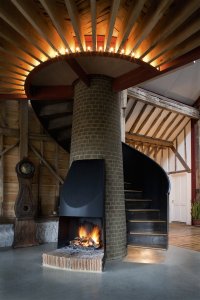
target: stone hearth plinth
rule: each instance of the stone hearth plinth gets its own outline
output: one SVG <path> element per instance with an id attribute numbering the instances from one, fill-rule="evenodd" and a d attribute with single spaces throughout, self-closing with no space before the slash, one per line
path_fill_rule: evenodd
<path id="1" fill-rule="evenodd" d="M 43 261 L 43 266 L 47 266 L 49 267 L 67 270 L 76 271 L 102 272 L 103 266 L 104 251 L 103 249 L 97 250 L 86 250 L 74 249 L 69 247 L 65 247 L 48 253 L 44 253 L 42 257 Z"/>

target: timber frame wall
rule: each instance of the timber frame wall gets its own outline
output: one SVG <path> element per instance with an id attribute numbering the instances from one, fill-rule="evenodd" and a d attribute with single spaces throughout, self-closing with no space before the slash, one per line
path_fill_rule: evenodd
<path id="1" fill-rule="evenodd" d="M 18 181 L 15 169 L 16 164 L 24 157 L 27 157 L 34 163 L 36 171 L 33 179 L 32 188 L 34 200 L 38 207 L 38 217 L 52 216 L 57 207 L 59 199 L 59 191 L 60 185 L 65 177 L 68 169 L 69 161 L 69 154 L 67 153 L 61 148 L 45 133 L 31 107 L 27 101 L 15 101 L 10 100 L 0 102 L 0 217 L 7 218 L 15 218 L 14 206 L 18 191 Z"/>

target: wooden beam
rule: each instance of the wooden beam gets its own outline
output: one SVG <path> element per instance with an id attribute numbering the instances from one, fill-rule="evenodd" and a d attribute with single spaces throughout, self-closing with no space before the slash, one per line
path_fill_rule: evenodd
<path id="1" fill-rule="evenodd" d="M 19 122 L 20 136 L 19 155 L 19 159 L 21 160 L 26 157 L 28 157 L 28 102 L 26 101 L 20 101 L 19 104 Z"/>
<path id="2" fill-rule="evenodd" d="M 26 19 L 40 35 L 50 46 L 54 51 L 59 52 L 59 46 L 63 46 L 62 41 L 61 43 L 60 37 L 54 27 L 49 22 L 48 26 L 44 18 L 42 18 L 40 13 L 37 7 L 33 1 L 13 0 L 11 0 L 12 2 Z"/>
<path id="3" fill-rule="evenodd" d="M 48 169 L 57 180 L 59 180 L 59 181 L 62 185 L 64 182 L 64 180 L 59 176 L 51 165 L 47 162 L 45 158 L 43 158 L 41 154 L 33 145 L 29 144 L 29 146 L 32 151 L 36 156 L 37 158 L 38 156 L 39 160 L 41 160 Z"/>
<path id="4" fill-rule="evenodd" d="M 17 146 L 19 145 L 19 141 L 16 141 L 18 142 L 14 144 L 9 146 L 9 147 L 6 148 L 1 151 L 0 150 L 0 155 L 1 157 L 13 149 Z"/>
<path id="5" fill-rule="evenodd" d="M 188 39 L 177 46 L 175 47 L 171 50 L 165 53 L 161 56 L 160 56 L 155 60 L 151 63 L 156 67 L 159 67 L 161 71 L 164 71 L 166 69 L 168 69 L 168 62 L 169 64 L 177 58 L 178 58 L 186 54 L 188 55 L 189 52 L 195 49 L 199 46 L 200 42 L 200 32 L 198 32 L 194 35 L 193 35 Z M 199 60 L 200 57 L 200 53 L 196 55 Z"/>
<path id="6" fill-rule="evenodd" d="M 142 58 L 148 54 L 157 44 L 164 40 L 182 24 L 196 11 L 197 11 L 200 6 L 200 4 L 199 0 L 195 0 L 193 1 L 185 1 L 184 4 L 181 0 L 178 5 L 172 7 L 169 11 L 167 15 L 163 18 L 161 20 L 158 24 L 152 31 L 148 38 L 141 44 L 140 51 L 141 53 L 139 57 Z"/>
<path id="7" fill-rule="evenodd" d="M 62 20 L 63 20 L 61 15 L 63 12 L 62 8 L 61 11 L 57 5 L 56 7 L 56 4 L 54 0 L 39 0 L 43 6 L 50 17 L 52 22 L 56 29 L 63 43 L 67 49 L 68 49 L 71 53 L 74 46 L 73 35 L 72 37 L 71 29 L 67 22 L 66 21 L 64 25 L 62 22 Z M 64 19 L 64 15 L 63 13 L 63 17 Z"/>
<path id="8" fill-rule="evenodd" d="M 157 127 L 157 128 L 153 134 L 152 137 L 155 138 L 156 138 L 157 135 L 162 128 L 165 123 L 171 115 L 172 113 L 173 112 L 169 112 L 164 118 L 161 122 Z"/>
<path id="9" fill-rule="evenodd" d="M 113 0 L 112 2 L 112 6 L 111 8 L 109 21 L 107 27 L 105 38 L 106 43 L 105 48 L 106 51 L 108 51 L 110 46 L 111 40 L 113 33 L 115 23 L 119 7 L 121 0 Z"/>
<path id="10" fill-rule="evenodd" d="M 198 125 L 196 120 L 191 120 L 191 195 L 192 201 L 193 203 L 196 199 L 196 196 L 197 184 L 199 189 L 199 181 L 197 178 L 197 162 L 199 155 L 200 154 L 196 152 L 199 151 L 199 145 L 197 151 L 197 143 L 198 129 Z M 199 169 L 198 167 L 198 171 L 199 173 Z"/>
<path id="11" fill-rule="evenodd" d="M 87 85 L 85 86 L 90 86 L 90 82 L 89 78 L 87 74 L 82 68 L 75 58 L 70 58 L 66 60 L 67 63 L 70 67 L 78 76 L 81 80 L 82 81 Z"/>
<path id="12" fill-rule="evenodd" d="M 165 129 L 164 130 L 160 137 L 158 138 L 163 139 L 165 135 L 170 128 L 171 127 L 172 127 L 178 116 L 178 114 L 176 114 L 172 119 Z"/>
<path id="13" fill-rule="evenodd" d="M 136 106 L 138 101 L 136 100 L 134 100 L 134 102 L 130 110 L 125 119 L 125 120 L 127 123 L 132 114 Z"/>
<path id="14" fill-rule="evenodd" d="M 189 167 L 186 163 L 182 157 L 175 148 L 174 146 L 169 147 L 171 148 L 171 149 L 174 153 L 177 158 L 185 169 L 187 171 L 191 171 Z"/>
<path id="15" fill-rule="evenodd" d="M 17 32 L 4 21 L 1 18 L 0 21 L 0 26 L 1 30 L 0 32 L 0 36 L 8 42 L 12 44 L 16 47 L 19 48 L 27 54 L 31 56 L 33 58 L 40 62 L 41 62 L 47 57 L 43 55 L 41 51 L 40 51 L 31 44 L 27 42 L 28 41 L 24 38 Z"/>
<path id="16" fill-rule="evenodd" d="M 20 94 L 0 94 L 0 100 L 27 100 L 27 99 L 26 95 Z"/>
<path id="17" fill-rule="evenodd" d="M 119 33 L 117 40 L 117 47 L 116 52 L 120 52 L 120 51 L 124 46 L 129 36 L 134 25 L 142 10 L 145 2 L 147 1 L 145 0 L 135 0 L 132 5 L 130 5 L 128 12 L 128 16 L 125 18 L 120 30 Z"/>
<path id="18" fill-rule="evenodd" d="M 85 43 L 83 34 L 81 29 L 80 18 L 76 5 L 75 1 L 73 0 L 65 0 L 65 4 L 67 8 L 70 19 L 73 26 L 73 27 L 76 37 L 78 43 L 81 51 L 85 51 L 84 50 L 83 46 L 85 46 Z"/>
<path id="19" fill-rule="evenodd" d="M 184 120 L 185 118 L 185 116 L 183 116 L 179 121 L 172 129 L 168 135 L 167 135 L 166 139 L 167 141 L 178 128 Z"/>
<path id="20" fill-rule="evenodd" d="M 195 60 L 196 60 L 200 59 L 200 46 L 183 55 L 173 60 L 172 61 L 165 64 L 160 67 L 160 74 L 163 74 L 176 69 L 192 62 Z M 198 44 L 198 39 L 197 42 Z"/>
<path id="21" fill-rule="evenodd" d="M 14 129 L 5 127 L 0 127 L 0 135 L 9 136 L 15 137 L 19 138 L 19 131 L 18 129 Z"/>
<path id="22" fill-rule="evenodd" d="M 193 103 L 193 107 L 198 108 L 199 108 L 200 104 L 200 95 L 196 100 L 194 104 Z"/>
<path id="23" fill-rule="evenodd" d="M 173 0 L 164 0 L 162 1 L 157 2 L 159 3 L 153 1 L 152 4 L 147 12 L 140 25 L 137 26 L 135 30 L 132 34 L 128 41 L 128 44 L 133 45 L 134 45 L 131 50 L 130 52 L 135 51 L 146 37 L 147 37 L 164 14 L 165 12 L 169 7 Z"/>
<path id="24" fill-rule="evenodd" d="M 142 108 L 135 121 L 132 125 L 130 131 L 129 129 L 130 134 L 132 131 L 133 133 L 140 120 L 143 114 L 147 107 L 147 104 L 144 104 Z"/>
<path id="25" fill-rule="evenodd" d="M 97 18 L 96 5 L 96 1 L 90 0 L 91 16 L 92 33 L 92 47 L 93 51 L 96 51 L 97 47 L 96 36 L 96 28 Z"/>
<path id="26" fill-rule="evenodd" d="M 175 171 L 167 172 L 168 175 L 175 174 L 179 174 L 187 172 L 187 173 L 191 173 L 191 170 L 178 170 L 180 171 Z"/>
<path id="27" fill-rule="evenodd" d="M 185 24 L 184 22 L 183 26 L 179 27 L 176 31 L 163 41 L 156 46 L 148 55 L 148 63 L 150 63 L 156 59 L 164 53 L 172 49 L 194 34 L 199 30 L 200 26 L 200 18 L 195 18 L 197 19 L 192 19 L 189 23 Z"/>
<path id="28" fill-rule="evenodd" d="M 73 86 L 31 86 L 30 91 L 30 96 L 29 94 L 31 100 L 46 100 L 63 100 L 61 99 L 67 100 L 72 99 L 74 95 L 74 90 Z"/>
<path id="29" fill-rule="evenodd" d="M 160 119 L 162 115 L 164 111 L 165 110 L 160 110 L 162 111 L 158 113 L 158 114 L 153 121 L 145 133 L 145 135 L 149 135 L 148 134 L 157 122 L 159 119 L 159 117 Z"/>
<path id="30" fill-rule="evenodd" d="M 158 146 L 169 147 L 173 146 L 173 144 L 172 142 L 164 141 L 166 140 L 157 139 L 149 137 L 142 135 L 126 133 L 126 140 L 129 142 L 133 141 L 134 142 L 141 142 L 146 143 L 152 145 Z"/>
<path id="31" fill-rule="evenodd" d="M 199 116 L 199 111 L 190 106 L 183 104 L 171 99 L 164 96 L 158 95 L 152 92 L 150 92 L 141 88 L 129 88 L 128 91 L 128 96 L 134 98 L 135 100 L 135 98 L 148 104 L 161 108 L 174 112 L 190 117 L 190 118 L 199 119 L 200 115 Z"/>
<path id="32" fill-rule="evenodd" d="M 154 107 L 152 107 L 150 111 L 147 115 L 145 119 L 144 119 L 142 123 L 139 127 L 136 132 L 136 134 L 140 134 L 139 133 L 142 129 L 146 123 L 149 119 L 152 114 L 153 114 L 156 109 L 155 105 Z"/>
<path id="33" fill-rule="evenodd" d="M 113 90 L 116 91 L 121 91 L 125 89 L 127 89 L 138 84 L 155 77 L 161 74 L 160 73 L 156 68 L 151 67 L 146 64 L 146 67 L 141 66 L 118 77 L 113 80 Z"/>
<path id="34" fill-rule="evenodd" d="M 30 24 L 30 23 L 23 18 L 22 18 L 20 13 L 17 9 L 17 8 L 12 5 L 11 1 L 0 1 L 0 17 L 7 23 L 16 31 L 21 35 L 28 41 L 35 46 L 38 50 L 42 52 L 45 58 L 46 57 L 51 58 L 51 57 L 48 53 L 50 52 L 49 45 L 44 41 L 43 41 L 37 33 Z"/>

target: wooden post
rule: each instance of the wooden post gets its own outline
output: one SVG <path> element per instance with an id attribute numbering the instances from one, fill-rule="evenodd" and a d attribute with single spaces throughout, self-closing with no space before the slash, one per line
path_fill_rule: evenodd
<path id="1" fill-rule="evenodd" d="M 20 136 L 20 146 L 19 148 L 20 160 L 24 158 L 24 157 L 28 157 L 28 101 L 23 100 L 25 101 L 19 101 L 19 118 Z"/>
<path id="2" fill-rule="evenodd" d="M 0 158 L 0 216 L 4 215 L 3 214 L 3 208 L 4 192 L 4 155 L 1 155 Z M 4 151 L 3 150 L 3 135 L 0 135 L 0 152 Z"/>
<path id="3" fill-rule="evenodd" d="M 191 198 L 192 196 L 192 201 L 193 203 L 196 199 L 196 191 L 198 183 L 198 177 L 199 179 L 198 172 L 196 175 L 196 171 L 198 171 L 198 165 L 197 163 L 199 159 L 199 155 L 198 157 L 196 157 L 196 153 L 198 156 L 197 149 L 200 147 L 196 145 L 199 145 L 199 136 L 197 139 L 198 132 L 199 134 L 198 130 L 196 130 L 198 126 L 198 122 L 194 120 L 191 120 L 191 172 L 192 190 L 191 188 L 192 192 Z"/>

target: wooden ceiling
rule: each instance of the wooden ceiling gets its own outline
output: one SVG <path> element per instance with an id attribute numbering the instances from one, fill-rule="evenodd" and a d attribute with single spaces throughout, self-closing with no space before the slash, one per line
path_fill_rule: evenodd
<path id="1" fill-rule="evenodd" d="M 77 60 L 83 52 L 88 52 L 88 60 L 95 64 L 95 60 L 91 60 L 93 56 L 104 55 L 128 60 L 134 64 L 133 69 L 121 74 L 113 80 L 113 89 L 119 91 L 176 68 L 200 57 L 200 0 L 185 1 L 179 0 L 101 0 L 69 0 L 0 0 L 0 99 L 26 98 L 25 94 L 24 85 L 27 77 L 34 69 L 50 60 L 65 60 L 70 68 L 87 84 L 89 80 L 88 74 Z M 108 62 L 108 69 L 112 67 Z M 135 64 L 138 68 L 136 73 Z"/>
<path id="2" fill-rule="evenodd" d="M 147 149 L 157 150 L 164 149 L 168 147 L 173 149 L 175 140 L 187 125 L 191 119 L 199 120 L 199 111 L 195 108 L 182 104 L 170 99 L 155 94 L 139 88 L 130 88 L 128 91 L 128 100 L 126 110 L 126 124 L 125 128 L 126 134 L 126 143 L 127 143 L 135 147 L 142 147 L 142 152 L 145 145 Z"/>

